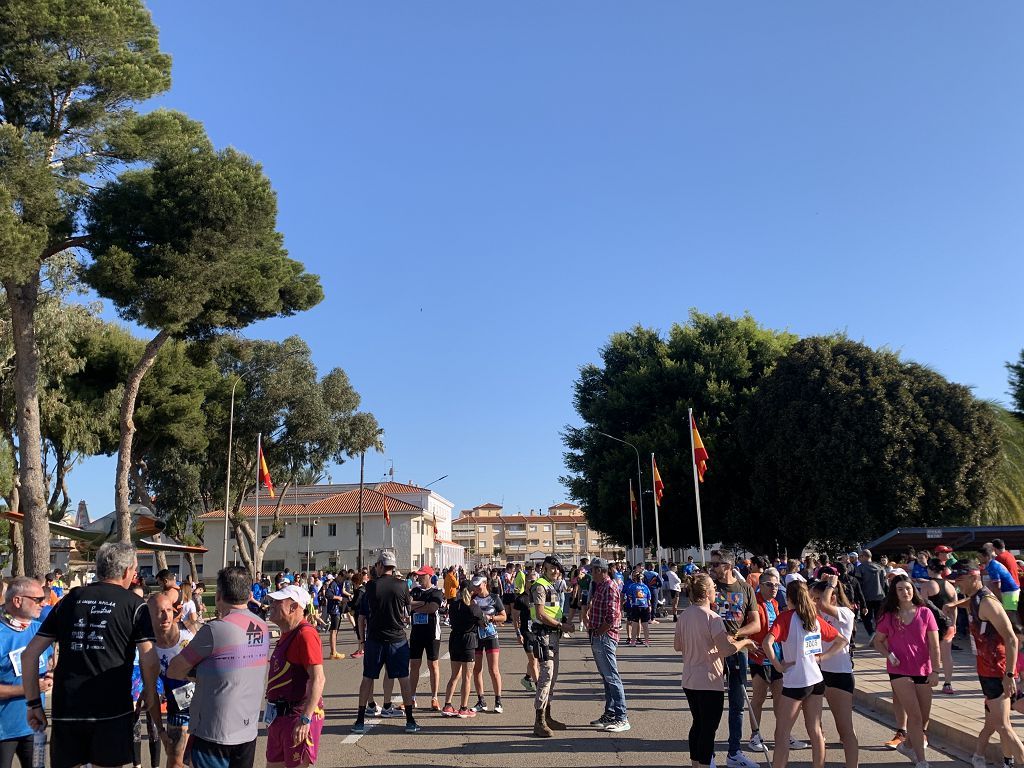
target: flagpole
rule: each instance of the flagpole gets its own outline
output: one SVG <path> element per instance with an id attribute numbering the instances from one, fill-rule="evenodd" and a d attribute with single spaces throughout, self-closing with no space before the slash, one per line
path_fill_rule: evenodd
<path id="1" fill-rule="evenodd" d="M 260 534 L 259 517 L 259 489 L 261 481 L 261 459 L 262 455 L 261 440 L 261 433 L 258 433 L 258 447 L 256 465 L 256 481 L 255 504 L 255 543 L 253 555 L 253 563 L 254 573 L 257 569 L 258 561 L 257 554 L 259 547 Z"/>
<path id="2" fill-rule="evenodd" d="M 629 510 L 631 530 L 631 541 L 630 560 L 635 556 L 635 514 L 634 510 L 635 498 L 633 492 L 631 479 L 630 478 L 629 483 L 630 496 L 629 501 Z"/>
<path id="3" fill-rule="evenodd" d="M 638 448 L 632 443 L 596 429 L 598 434 L 633 448 L 636 456 L 638 479 L 637 493 L 640 495 L 638 500 L 641 529 L 642 548 L 646 549 L 646 540 L 644 528 L 643 499 L 642 485 L 641 462 Z M 631 559 L 635 557 L 635 546 L 634 551 L 629 554 Z"/>
<path id="4" fill-rule="evenodd" d="M 688 410 L 688 424 L 691 440 L 691 460 L 693 468 L 693 474 L 698 526 L 699 545 L 701 551 L 702 565 L 706 565 L 706 559 L 702 526 L 702 516 L 700 500 L 699 481 L 695 453 L 694 430 L 694 421 L 691 406 Z"/>
<path id="5" fill-rule="evenodd" d="M 659 508 L 657 494 L 657 489 L 655 485 L 655 473 L 656 466 L 654 452 L 651 453 L 652 473 L 652 489 L 654 493 L 654 515 L 655 525 L 656 547 L 656 567 L 660 567 L 661 556 L 660 537 Z"/>

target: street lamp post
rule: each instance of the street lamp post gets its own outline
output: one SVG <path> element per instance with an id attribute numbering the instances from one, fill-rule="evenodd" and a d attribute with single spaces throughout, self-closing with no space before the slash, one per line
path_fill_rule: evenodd
<path id="1" fill-rule="evenodd" d="M 641 526 L 641 532 L 642 544 L 646 555 L 646 541 L 644 529 L 643 504 L 643 500 L 641 470 L 640 456 L 638 448 L 633 444 L 625 440 L 595 429 L 595 431 L 599 434 L 605 437 L 624 444 L 632 448 L 636 454 L 638 481 L 637 491 Z M 634 527 L 632 517 L 632 510 L 630 510 L 631 530 L 631 557 L 635 557 L 635 542 L 633 534 Z"/>
<path id="2" fill-rule="evenodd" d="M 236 386 L 252 369 L 250 369 L 239 374 L 235 374 L 235 379 L 231 391 L 227 463 L 225 497 L 223 547 L 222 568 L 227 567 L 228 526 L 229 522 L 228 518 L 230 511 L 230 494 L 231 472 L 233 437 L 233 422 Z"/>

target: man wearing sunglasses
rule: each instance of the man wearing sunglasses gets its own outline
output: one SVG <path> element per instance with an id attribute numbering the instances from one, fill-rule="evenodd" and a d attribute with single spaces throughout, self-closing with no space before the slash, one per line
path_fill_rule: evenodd
<path id="1" fill-rule="evenodd" d="M 754 636 L 759 632 L 761 624 L 754 591 L 746 581 L 737 577 L 734 571 L 735 557 L 731 552 L 715 550 L 711 552 L 710 573 L 716 585 L 715 602 L 709 607 L 722 618 L 728 635 L 734 639 L 741 639 Z M 741 749 L 747 665 L 746 653 L 737 653 L 725 658 L 725 669 L 729 685 L 728 749 L 727 768 L 757 768 L 757 764 L 744 755 Z"/>
<path id="2" fill-rule="evenodd" d="M 6 591 L 2 617 L 0 617 L 0 735 L 0 768 L 11 768 L 14 756 L 18 756 L 21 765 L 30 765 L 32 753 L 32 730 L 26 721 L 26 702 L 23 684 L 21 655 L 29 641 L 35 636 L 40 626 L 39 616 L 46 597 L 41 584 L 37 580 L 27 577 L 16 577 L 10 583 Z M 41 697 L 52 688 L 53 678 L 49 670 L 53 651 L 49 649 L 39 660 L 36 672 Z"/>

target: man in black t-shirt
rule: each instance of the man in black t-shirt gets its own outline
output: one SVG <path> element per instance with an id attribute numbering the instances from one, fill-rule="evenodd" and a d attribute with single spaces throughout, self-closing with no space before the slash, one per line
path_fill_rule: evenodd
<path id="1" fill-rule="evenodd" d="M 440 678 L 439 662 L 440 640 L 440 625 L 438 619 L 438 613 L 444 600 L 443 592 L 432 585 L 433 570 L 428 564 L 415 573 L 419 585 L 411 590 L 411 602 L 410 663 L 410 681 L 412 692 L 412 700 L 415 705 L 417 687 L 423 656 L 426 652 L 430 680 L 431 700 L 430 708 L 437 712 L 441 709 L 438 698 Z"/>
<path id="2" fill-rule="evenodd" d="M 415 722 L 412 701 L 412 688 L 409 676 L 410 649 L 406 630 L 411 604 L 409 589 L 404 579 L 395 578 L 394 574 L 397 563 L 394 553 L 383 550 L 376 565 L 377 577 L 368 584 L 363 598 L 366 620 L 366 632 L 363 662 L 363 674 L 359 694 L 359 706 L 353 733 L 365 733 L 365 709 L 373 688 L 382 668 L 386 668 L 388 677 L 399 682 L 406 714 L 406 732 L 417 732 L 421 727 Z"/>
<path id="3" fill-rule="evenodd" d="M 521 681 L 524 688 L 528 691 L 534 691 L 539 672 L 537 660 L 533 653 L 535 638 L 530 629 L 530 620 L 531 592 L 536 580 L 536 571 L 531 567 L 525 574 L 525 591 L 521 594 L 517 595 L 513 603 L 514 612 L 518 617 L 518 628 L 524 650 L 526 654 L 526 672 Z"/>
<path id="4" fill-rule="evenodd" d="M 53 609 L 21 656 L 24 668 L 36 668 L 39 655 L 54 642 L 60 649 L 54 677 L 50 762 L 56 768 L 84 765 L 120 766 L 133 763 L 134 704 L 132 698 L 132 673 L 137 649 L 143 680 L 143 697 L 161 739 L 166 738 L 155 683 L 160 670 L 150 614 L 143 599 L 128 590 L 137 572 L 136 550 L 129 543 L 107 543 L 99 549 L 96 559 L 97 583 L 72 589 Z M 37 729 L 46 727 L 47 718 L 39 702 L 38 680 L 30 675 L 24 682 L 29 725 Z"/>

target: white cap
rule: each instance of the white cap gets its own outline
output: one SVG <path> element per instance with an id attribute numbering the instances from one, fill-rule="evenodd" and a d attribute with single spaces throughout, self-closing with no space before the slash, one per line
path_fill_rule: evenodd
<path id="1" fill-rule="evenodd" d="M 887 575 L 895 577 L 903 576 L 905 577 L 909 577 L 909 575 L 905 569 L 901 568 L 893 568 Z"/>
<path id="2" fill-rule="evenodd" d="M 309 603 L 310 599 L 310 595 L 308 591 L 294 585 L 288 585 L 279 590 L 268 594 L 268 598 L 275 600 L 281 600 L 289 598 L 295 601 L 298 605 L 304 609 Z"/>
<path id="3" fill-rule="evenodd" d="M 806 583 L 806 579 L 802 575 L 798 573 L 792 573 L 786 575 L 785 580 L 786 585 L 794 581 L 798 581 Z"/>

